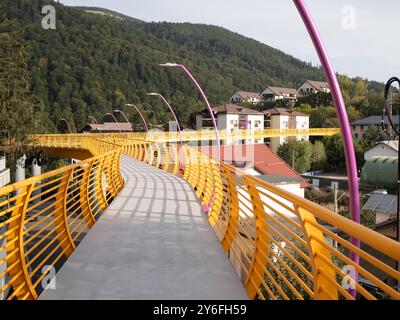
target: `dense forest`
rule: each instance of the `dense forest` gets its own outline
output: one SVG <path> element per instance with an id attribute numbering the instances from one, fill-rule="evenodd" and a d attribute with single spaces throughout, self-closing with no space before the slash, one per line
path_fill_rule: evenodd
<path id="1" fill-rule="evenodd" d="M 13 28 L 20 34 L 19 39 L 27 48 L 27 63 L 31 90 L 39 102 L 40 107 L 49 117 L 43 130 L 49 132 L 66 131 L 65 124 L 59 120 L 64 117 L 74 124 L 77 131 L 81 130 L 91 114 L 101 121 L 104 115 L 116 108 L 124 109 L 133 122 L 140 122 L 134 112 L 124 107 L 126 103 L 139 104 L 152 124 L 165 124 L 169 118 L 162 104 L 145 94 L 150 91 L 158 91 L 167 97 L 176 109 L 183 126 L 192 126 L 191 115 L 203 106 L 192 84 L 178 70 L 164 70 L 157 65 L 168 61 L 184 63 L 196 76 L 213 104 L 223 103 L 235 90 L 260 91 L 268 85 L 297 87 L 305 79 L 325 80 L 322 70 L 273 48 L 222 28 L 208 25 L 167 23 L 148 23 L 107 10 L 95 8 L 67 7 L 54 2 L 39 0 L 0 0 L 1 6 L 10 20 L 15 21 Z M 41 12 L 42 6 L 50 3 L 56 7 L 57 17 L 56 30 L 44 30 L 40 24 L 44 16 Z M 367 94 L 380 94 L 383 85 L 358 79 L 366 86 Z M 373 112 L 366 108 L 371 103 L 363 99 L 363 114 Z M 102 11 L 103 16 L 92 11 Z M 351 85 L 358 81 L 349 79 Z"/>

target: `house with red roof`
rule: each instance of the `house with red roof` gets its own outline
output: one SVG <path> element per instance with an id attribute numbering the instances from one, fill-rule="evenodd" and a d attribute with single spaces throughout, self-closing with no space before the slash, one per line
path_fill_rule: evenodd
<path id="1" fill-rule="evenodd" d="M 241 170 L 245 174 L 254 176 L 268 183 L 276 185 L 301 197 L 304 197 L 304 189 L 309 186 L 308 182 L 288 164 L 268 147 L 264 144 L 242 144 L 238 145 L 221 146 L 221 160 Z M 200 148 L 202 152 L 211 156 L 215 159 L 217 158 L 217 148 L 215 147 L 204 146 Z"/>

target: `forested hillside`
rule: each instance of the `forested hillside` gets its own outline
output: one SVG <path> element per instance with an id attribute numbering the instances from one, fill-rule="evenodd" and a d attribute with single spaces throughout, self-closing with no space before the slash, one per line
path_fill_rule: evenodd
<path id="1" fill-rule="evenodd" d="M 235 90 L 260 91 L 267 85 L 295 87 L 306 79 L 325 80 L 321 70 L 271 47 L 219 27 L 205 25 L 162 23 L 148 23 L 107 11 L 107 16 L 85 11 L 98 11 L 102 9 L 68 7 L 51 2 L 57 8 L 57 30 L 43 30 L 41 26 L 41 8 L 50 1 L 34 0 L 0 0 L 1 8 L 6 11 L 8 18 L 16 21 L 16 27 L 20 32 L 20 39 L 29 46 L 28 66 L 32 89 L 50 116 L 49 130 L 64 130 L 60 118 L 64 117 L 74 122 L 79 132 L 92 114 L 100 120 L 105 113 L 117 108 L 124 108 L 125 103 L 141 104 L 152 124 L 165 123 L 168 117 L 161 103 L 145 94 L 150 91 L 159 91 L 172 101 L 184 126 L 190 126 L 190 115 L 203 107 L 194 88 L 184 75 L 176 70 L 163 70 L 157 64 L 169 61 L 182 63 L 188 66 L 198 79 L 213 104 L 224 102 Z M 136 121 L 134 113 L 125 108 L 132 121 Z M 375 90 L 380 90 L 380 84 L 374 84 Z"/>

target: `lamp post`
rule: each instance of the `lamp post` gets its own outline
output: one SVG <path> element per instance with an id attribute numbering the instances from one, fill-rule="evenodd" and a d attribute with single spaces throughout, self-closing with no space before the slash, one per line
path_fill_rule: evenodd
<path id="1" fill-rule="evenodd" d="M 137 112 L 140 116 L 142 120 L 146 133 L 147 132 L 149 131 L 148 126 L 142 113 L 141 113 L 139 109 L 136 105 L 132 104 L 126 104 L 126 106 L 131 107 L 133 107 Z"/>
<path id="2" fill-rule="evenodd" d="M 400 119 L 398 119 L 397 127 L 394 122 L 392 116 L 392 111 L 391 104 L 389 101 L 389 93 L 393 83 L 397 82 L 400 87 L 400 79 L 396 77 L 392 77 L 387 83 L 385 87 L 385 103 L 382 118 L 381 124 L 384 131 L 388 133 L 385 126 L 384 115 L 386 114 L 388 118 L 388 121 L 393 131 L 397 137 L 398 141 L 398 161 L 397 184 L 397 213 L 396 211 L 397 225 L 396 240 L 400 243 L 400 133 L 399 129 Z M 400 266 L 399 261 L 396 261 L 396 270 L 400 271 Z M 397 284 L 400 290 L 400 283 L 399 280 Z M 391 136 L 391 134 L 388 135 Z"/>
<path id="3" fill-rule="evenodd" d="M 117 125 L 118 125 L 119 131 L 121 134 L 121 127 L 120 129 L 119 124 L 117 120 L 113 114 L 111 113 L 106 113 L 106 115 L 111 116 L 114 120 Z"/>
<path id="4" fill-rule="evenodd" d="M 113 113 L 118 113 L 122 114 L 122 115 L 128 124 L 130 124 L 129 119 L 127 117 L 121 110 L 117 109 L 113 111 L 115 112 Z M 131 125 L 131 132 L 133 132 L 133 128 Z"/>
<path id="5" fill-rule="evenodd" d="M 165 67 L 174 68 L 178 68 L 182 70 L 190 79 L 193 83 L 200 94 L 207 107 L 211 117 L 214 128 L 216 140 L 217 142 L 217 147 L 218 157 L 217 155 L 218 164 L 220 167 L 221 155 L 221 151 L 219 134 L 216 120 L 213 113 L 211 106 L 204 92 L 201 87 L 197 81 L 187 68 L 184 65 L 175 63 L 167 63 L 163 64 L 160 64 L 160 66 Z"/>
<path id="6" fill-rule="evenodd" d="M 332 91 L 333 104 L 334 104 L 340 123 L 342 133 L 348 180 L 349 190 L 351 219 L 357 223 L 360 223 L 360 207 L 359 192 L 358 173 L 355 153 L 352 134 L 345 105 L 337 77 L 334 70 L 319 32 L 304 0 L 293 0 L 296 7 L 307 29 L 318 55 Z M 361 262 L 358 254 L 351 252 L 351 260 L 357 265 Z M 351 238 L 352 244 L 358 248 L 360 247 L 360 243 L 359 239 Z M 350 292 L 355 298 L 356 294 L 356 289 L 351 289 Z M 358 274 L 356 273 L 354 281 L 358 283 Z"/>
<path id="7" fill-rule="evenodd" d="M 160 98 L 163 103 L 168 107 L 172 114 L 177 124 L 177 128 L 179 132 L 181 145 L 183 144 L 182 134 L 180 125 L 177 117 L 176 114 L 171 106 L 168 102 L 161 94 L 157 93 L 149 93 L 146 95 L 152 96 L 156 96 Z"/>
<path id="8" fill-rule="evenodd" d="M 97 120 L 94 116 L 90 116 L 87 118 L 94 120 L 95 124 L 99 124 Z"/>
<path id="9" fill-rule="evenodd" d="M 73 133 L 71 127 L 69 123 L 65 118 L 61 118 L 60 120 L 66 123 L 70 133 L 71 135 Z"/>

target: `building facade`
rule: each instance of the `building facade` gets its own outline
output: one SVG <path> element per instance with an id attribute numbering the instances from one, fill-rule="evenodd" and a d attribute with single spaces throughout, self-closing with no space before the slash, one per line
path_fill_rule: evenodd
<path id="1" fill-rule="evenodd" d="M 265 122 L 264 125 L 265 129 L 277 129 L 281 130 L 296 129 L 309 129 L 309 121 L 310 115 L 301 113 L 293 111 L 289 109 L 283 108 L 275 108 L 264 111 L 264 118 Z M 290 139 L 286 137 L 273 137 L 266 141 L 270 148 L 275 152 L 276 152 L 279 147 Z M 306 141 L 310 140 L 308 136 L 298 136 L 292 139 L 299 141 Z"/>
<path id="2" fill-rule="evenodd" d="M 378 156 L 387 157 L 397 157 L 398 155 L 398 149 L 399 145 L 398 140 L 386 140 L 388 141 L 383 141 L 379 142 L 374 146 L 365 152 L 364 157 L 365 160 L 367 161 L 374 157 L 380 157 Z"/>
<path id="3" fill-rule="evenodd" d="M 367 130 L 371 127 L 376 127 L 380 129 L 382 126 L 382 116 L 380 115 L 374 115 L 376 116 L 372 116 L 365 118 L 361 119 L 351 123 L 351 127 L 354 139 L 362 139 Z M 384 118 L 384 126 L 386 130 L 390 133 L 392 130 L 387 117 L 386 115 Z M 399 129 L 399 116 L 395 115 L 397 116 L 392 116 L 394 125 Z"/>
<path id="4" fill-rule="evenodd" d="M 264 129 L 264 114 L 258 111 L 246 108 L 233 104 L 226 104 L 224 105 L 212 108 L 217 124 L 218 129 L 222 131 L 224 130 L 233 132 L 235 130 L 250 130 L 255 131 Z M 202 130 L 213 129 L 213 124 L 208 109 L 206 109 L 196 115 L 196 130 Z M 242 142 L 254 144 L 264 143 L 263 139 L 250 139 Z M 222 144 L 227 145 L 231 145 L 235 143 L 235 141 L 230 139 L 222 141 Z"/>
<path id="5" fill-rule="evenodd" d="M 289 106 L 293 105 L 297 102 L 298 92 L 296 89 L 289 88 L 275 87 L 266 87 L 261 94 L 262 97 L 264 102 L 271 103 L 281 100 L 286 101 Z"/>
<path id="6" fill-rule="evenodd" d="M 256 105 L 260 103 L 262 98 L 260 94 L 258 93 L 253 92 L 237 91 L 230 97 L 229 101 L 234 104 L 241 103 L 250 103 L 254 105 Z"/>
<path id="7" fill-rule="evenodd" d="M 6 186 L 4 185 L 8 185 L 10 182 L 10 171 L 6 166 L 6 159 L 4 156 L 0 156 L 0 188 Z"/>
<path id="8" fill-rule="evenodd" d="M 306 80 L 298 89 L 299 94 L 303 95 L 314 94 L 319 92 L 326 93 L 330 93 L 331 91 L 329 84 L 326 82 L 316 81 L 310 80 Z"/>

